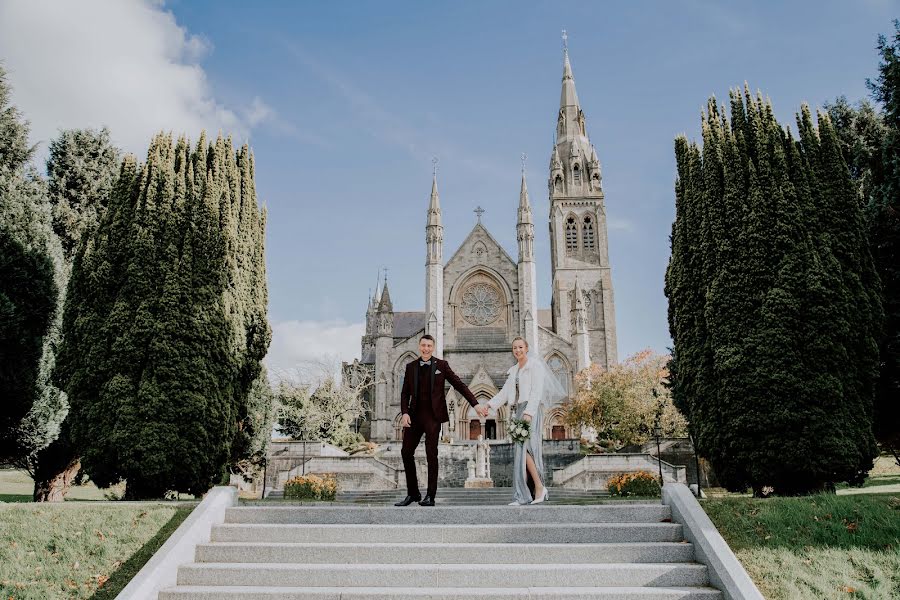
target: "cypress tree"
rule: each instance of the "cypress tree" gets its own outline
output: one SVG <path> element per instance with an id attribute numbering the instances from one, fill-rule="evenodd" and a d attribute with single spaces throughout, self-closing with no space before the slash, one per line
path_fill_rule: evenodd
<path id="1" fill-rule="evenodd" d="M 57 300 L 65 282 L 65 266 L 58 237 L 54 233 L 45 183 L 28 164 L 33 152 L 27 143 L 28 125 L 17 109 L 9 104 L 10 91 L 4 71 L 0 67 L 0 392 L 4 405 L 0 420 L 0 461 L 21 465 L 37 450 L 49 444 L 48 429 L 42 426 L 50 421 L 49 434 L 56 435 L 51 423 L 57 423 L 64 400 L 50 382 L 54 361 L 54 344 L 58 341 Z"/>
<path id="2" fill-rule="evenodd" d="M 877 270 L 882 282 L 885 322 L 880 344 L 880 366 L 875 398 L 876 436 L 885 449 L 891 452 L 900 465 L 900 21 L 894 20 L 895 33 L 889 38 L 879 36 L 878 49 L 881 59 L 878 78 L 869 84 L 875 97 L 883 106 L 883 116 L 886 129 L 881 148 L 878 164 L 882 168 L 883 175 L 868 207 L 871 246 Z"/>
<path id="3" fill-rule="evenodd" d="M 235 152 L 229 139 L 220 137 L 209 145 L 204 135 L 193 150 L 186 139 L 176 141 L 161 133 L 149 146 L 146 164 L 139 167 L 127 157 L 99 228 L 77 256 L 64 321 L 66 336 L 60 354 L 60 380 L 70 394 L 72 435 L 83 454 L 83 468 L 101 488 L 125 478 L 127 498 L 159 497 L 171 490 L 200 495 L 222 478 L 229 465 L 244 458 L 250 447 L 243 438 L 248 420 L 258 417 L 259 407 L 247 408 L 271 334 L 266 319 L 265 293 L 248 289 L 252 285 L 266 286 L 261 245 L 264 221 L 256 200 L 251 168 L 240 169 L 243 160 L 250 160 L 248 148 Z M 244 210 L 245 230 L 239 225 Z"/>
<path id="4" fill-rule="evenodd" d="M 677 155 L 679 182 L 667 292 L 671 314 L 693 313 L 704 317 L 670 324 L 677 362 L 676 397 L 689 406 L 688 414 L 699 452 L 709 458 L 720 480 L 731 489 L 753 488 L 758 495 L 768 487 L 786 495 L 820 488 L 828 482 L 852 480 L 870 467 L 873 455 L 871 393 L 874 371 L 874 341 L 879 324 L 878 283 L 862 236 L 860 208 L 834 130 L 823 114 L 816 129 L 806 108 L 799 120 L 800 142 L 777 123 L 771 103 L 745 89 L 731 91 L 731 122 L 711 102 L 703 119 L 702 178 L 697 181 L 687 163 Z M 703 211 L 693 213 L 684 200 L 686 180 L 697 182 L 695 196 L 705 199 Z M 688 261 L 680 240 L 689 235 L 700 257 Z M 678 293 L 677 281 L 695 280 L 693 298 Z M 684 357 L 707 357 L 705 362 Z M 699 306 L 684 307 L 689 300 Z"/>
<path id="5" fill-rule="evenodd" d="M 48 195 L 52 209 L 53 227 L 60 240 L 65 261 L 64 273 L 51 347 L 58 347 L 65 292 L 74 255 L 79 243 L 91 233 L 105 210 L 110 191 L 117 175 L 119 150 L 111 144 L 108 130 L 63 130 L 49 145 L 49 156 L 47 161 Z M 41 442 L 34 445 L 37 451 L 29 454 L 22 462 L 34 480 L 34 501 L 61 501 L 80 468 L 79 458 L 70 438 L 68 427 L 64 420 L 69 408 L 66 395 L 48 381 L 41 398 L 36 403 L 23 427 L 30 429 L 29 436 Z"/>

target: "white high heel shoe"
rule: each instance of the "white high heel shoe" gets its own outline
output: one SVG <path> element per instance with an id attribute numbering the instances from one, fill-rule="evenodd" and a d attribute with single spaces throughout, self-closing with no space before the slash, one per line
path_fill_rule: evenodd
<path id="1" fill-rule="evenodd" d="M 546 487 L 544 487 L 542 496 L 540 498 L 536 498 L 530 503 L 533 504 L 538 504 L 542 503 L 548 499 L 549 495 Z"/>

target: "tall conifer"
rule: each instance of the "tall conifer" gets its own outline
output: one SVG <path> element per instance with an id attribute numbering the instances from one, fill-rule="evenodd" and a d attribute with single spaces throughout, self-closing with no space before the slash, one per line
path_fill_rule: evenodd
<path id="1" fill-rule="evenodd" d="M 751 487 L 760 494 L 767 485 L 787 494 L 819 489 L 828 482 L 852 480 L 870 468 L 875 451 L 872 435 L 872 389 L 875 361 L 874 344 L 880 321 L 877 281 L 862 233 L 862 216 L 834 131 L 826 117 L 820 114 L 817 128 L 806 108 L 798 119 L 800 142 L 777 123 L 770 101 L 745 89 L 732 91 L 730 123 L 711 100 L 703 119 L 702 178 L 698 179 L 683 156 L 686 140 L 675 141 L 679 177 L 676 189 L 676 212 L 666 290 L 672 315 L 691 314 L 693 319 L 669 320 L 677 358 L 676 396 L 686 407 L 699 451 L 709 457 L 720 479 L 731 489 Z M 705 199 L 699 212 L 685 201 L 688 180 L 694 183 L 696 197 Z M 696 256 L 684 252 L 684 237 L 690 237 Z M 693 281 L 694 296 L 682 293 L 684 281 Z"/>
<path id="2" fill-rule="evenodd" d="M 264 217 L 257 205 L 251 167 L 240 168 L 250 157 L 249 149 L 233 150 L 230 139 L 220 137 L 210 145 L 203 135 L 193 150 L 186 139 L 175 141 L 162 133 L 151 142 L 145 166 L 126 158 L 106 216 L 77 259 L 65 318 L 66 336 L 60 356 L 60 379 L 71 396 L 73 437 L 83 452 L 84 469 L 98 485 L 107 486 L 125 478 L 128 498 L 158 497 L 170 490 L 200 494 L 222 478 L 229 464 L 243 459 L 251 449 L 245 438 L 249 420 L 261 418 L 251 387 L 259 375 L 271 335 L 266 318 L 263 251 Z"/>

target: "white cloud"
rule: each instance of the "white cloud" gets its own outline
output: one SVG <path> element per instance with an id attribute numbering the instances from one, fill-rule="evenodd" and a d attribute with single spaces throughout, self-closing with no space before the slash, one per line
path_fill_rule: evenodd
<path id="1" fill-rule="evenodd" d="M 438 115 L 431 110 L 420 117 L 425 123 L 411 122 L 411 119 L 420 119 L 419 115 L 391 111 L 384 107 L 373 94 L 358 86 L 352 79 L 341 72 L 338 65 L 325 63 L 294 41 L 282 39 L 281 43 L 287 53 L 295 59 L 313 75 L 324 82 L 346 103 L 361 125 L 370 135 L 384 143 L 401 148 L 413 159 L 428 165 L 435 155 L 449 162 L 456 162 L 477 173 L 501 176 L 508 172 L 488 157 L 478 156 L 473 148 L 460 148 L 440 136 L 436 136 L 434 130 L 440 122 Z"/>
<path id="2" fill-rule="evenodd" d="M 32 124 L 32 141 L 41 143 L 41 155 L 60 128 L 109 127 L 114 143 L 142 157 L 151 136 L 162 129 L 196 139 L 202 128 L 214 136 L 220 129 L 242 141 L 253 126 L 272 117 L 272 109 L 257 97 L 241 116 L 215 99 L 200 60 L 213 50 L 209 41 L 182 28 L 171 13 L 154 0 L 89 0 L 69 1 L 32 0 L 0 3 L 0 56 L 13 88 L 13 101 Z"/>
<path id="3" fill-rule="evenodd" d="M 254 127 L 258 124 L 272 119 L 276 112 L 258 96 L 254 97 L 250 107 L 245 113 L 245 117 L 250 127 Z"/>
<path id="4" fill-rule="evenodd" d="M 634 223 L 628 219 L 617 217 L 607 217 L 607 223 L 608 229 L 613 230 L 627 232 L 633 232 L 635 229 Z"/>
<path id="5" fill-rule="evenodd" d="M 351 323 L 341 320 L 319 321 L 309 321 L 290 320 L 273 324 L 273 338 L 265 361 L 272 379 L 295 376 L 298 372 L 315 371 L 325 364 L 330 367 L 339 368 L 341 361 L 351 362 L 355 358 L 359 358 L 361 337 L 365 332 L 365 323 Z"/>

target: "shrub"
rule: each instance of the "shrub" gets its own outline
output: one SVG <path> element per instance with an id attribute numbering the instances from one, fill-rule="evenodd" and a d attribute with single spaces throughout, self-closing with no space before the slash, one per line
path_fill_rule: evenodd
<path id="1" fill-rule="evenodd" d="M 334 501 L 338 490 L 337 481 L 333 475 L 326 475 L 320 476 L 311 474 L 303 476 L 297 476 L 289 480 L 285 483 L 284 494 L 284 498 L 297 499 Z"/>
<path id="2" fill-rule="evenodd" d="M 622 473 L 609 478 L 607 485 L 610 494 L 614 496 L 659 496 L 661 492 L 661 485 L 657 477 L 645 471 L 638 471 L 630 473 Z"/>

